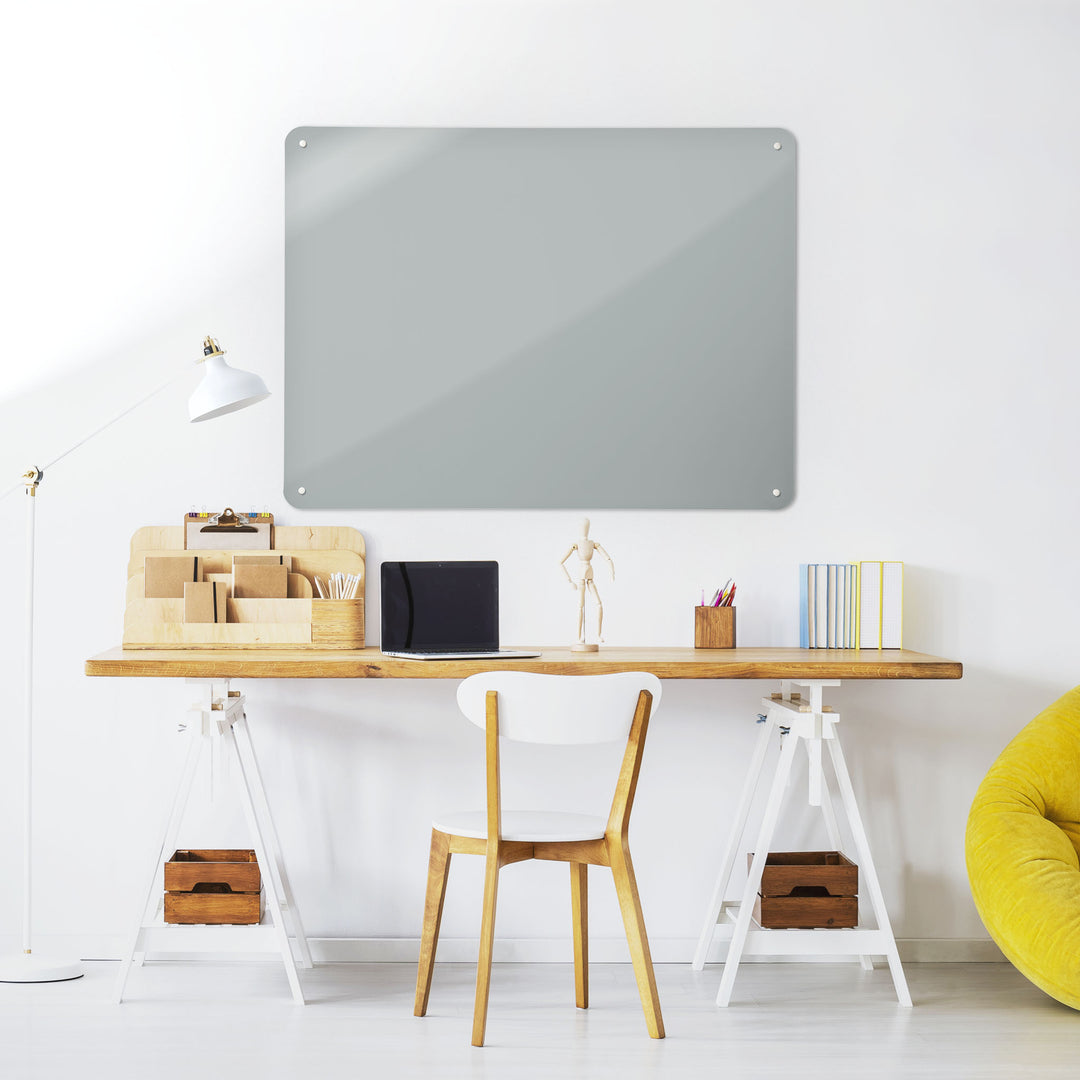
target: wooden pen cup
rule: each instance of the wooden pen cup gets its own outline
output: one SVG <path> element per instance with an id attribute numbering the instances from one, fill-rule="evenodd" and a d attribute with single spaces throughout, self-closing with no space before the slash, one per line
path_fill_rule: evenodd
<path id="1" fill-rule="evenodd" d="M 736 608 L 732 606 L 695 606 L 695 648 L 708 649 L 734 648 L 736 644 Z"/>

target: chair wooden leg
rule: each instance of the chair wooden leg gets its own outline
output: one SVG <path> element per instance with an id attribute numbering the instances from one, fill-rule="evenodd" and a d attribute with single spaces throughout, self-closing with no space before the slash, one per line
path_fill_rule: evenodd
<path id="1" fill-rule="evenodd" d="M 576 1006 L 582 1009 L 588 1008 L 588 904 L 587 878 L 588 865 L 584 863 L 570 862 L 572 918 L 573 922 L 575 984 Z"/>
<path id="2" fill-rule="evenodd" d="M 479 1047 L 484 1045 L 489 994 L 494 937 L 497 892 L 500 864 L 497 850 L 489 849 L 486 860 L 482 921 L 476 983 L 472 1039 L 472 1045 Z"/>
<path id="3" fill-rule="evenodd" d="M 611 866 L 640 996 L 644 1011 L 649 1035 L 654 1038 L 664 1038 L 665 1034 L 656 984 L 639 896 L 629 850 L 620 844 L 611 844 Z"/>
<path id="4" fill-rule="evenodd" d="M 449 835 L 434 829 L 432 834 L 423 926 L 415 996 L 414 1015 L 423 1017 L 427 1010 L 451 856 L 449 850 Z"/>

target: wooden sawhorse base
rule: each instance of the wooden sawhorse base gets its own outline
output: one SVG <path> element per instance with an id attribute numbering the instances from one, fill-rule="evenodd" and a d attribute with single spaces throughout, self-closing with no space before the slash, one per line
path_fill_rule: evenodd
<path id="1" fill-rule="evenodd" d="M 297 970 L 297 958 L 304 969 L 312 966 L 311 955 L 286 874 L 279 843 L 263 785 L 244 709 L 245 698 L 237 691 L 230 691 L 228 680 L 191 680 L 203 690 L 202 700 L 192 708 L 198 719 L 182 727 L 190 739 L 187 756 L 153 869 L 137 927 L 124 954 L 115 993 L 117 1003 L 121 1002 L 132 964 L 141 965 L 146 954 L 164 952 L 241 952 L 277 951 L 281 955 L 294 1001 L 305 1004 Z M 261 874 L 266 910 L 261 924 L 248 926 L 164 924 L 163 919 L 164 891 L 164 863 L 175 850 L 183 816 L 202 754 L 214 738 L 222 741 L 237 784 Z"/>
<path id="2" fill-rule="evenodd" d="M 716 1004 L 727 1007 L 743 955 L 814 955 L 859 956 L 864 969 L 872 970 L 874 954 L 887 957 L 899 1005 L 911 1007 L 912 1003 L 866 836 L 837 733 L 839 714 L 822 704 L 823 688 L 840 686 L 839 681 L 800 681 L 793 683 L 809 690 L 809 701 L 791 690 L 792 682 L 783 682 L 781 692 L 763 700 L 762 728 L 752 758 L 693 963 L 694 970 L 702 970 L 714 937 L 719 934 L 730 941 Z M 751 925 L 753 908 L 791 774 L 796 750 L 803 743 L 809 758 L 809 805 L 821 807 L 830 843 L 839 851 L 841 842 L 833 800 L 823 768 L 823 748 L 827 748 L 857 855 L 862 890 L 868 893 L 877 928 L 831 929 L 764 929 Z M 753 849 L 753 859 L 740 901 L 724 901 L 736 859 L 743 846 L 747 822 L 770 742 L 778 735 L 782 747 Z"/>

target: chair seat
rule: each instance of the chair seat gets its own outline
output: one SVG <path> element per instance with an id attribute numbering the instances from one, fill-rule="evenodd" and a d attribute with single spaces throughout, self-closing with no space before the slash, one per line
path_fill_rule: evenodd
<path id="1" fill-rule="evenodd" d="M 503 812 L 501 820 L 502 840 L 525 842 L 563 842 L 598 839 L 604 836 L 607 821 L 602 817 L 561 812 L 537 811 Z M 466 837 L 483 839 L 487 838 L 487 816 L 485 810 L 455 812 L 438 817 L 433 823 L 433 827 L 442 832 Z"/>

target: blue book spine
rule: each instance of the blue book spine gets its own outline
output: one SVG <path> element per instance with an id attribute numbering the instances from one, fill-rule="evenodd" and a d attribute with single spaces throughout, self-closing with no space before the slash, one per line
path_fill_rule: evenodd
<path id="1" fill-rule="evenodd" d="M 800 564 L 799 571 L 799 638 L 800 648 L 806 649 L 810 647 L 809 628 L 808 578 L 810 569 L 808 564 Z"/>

